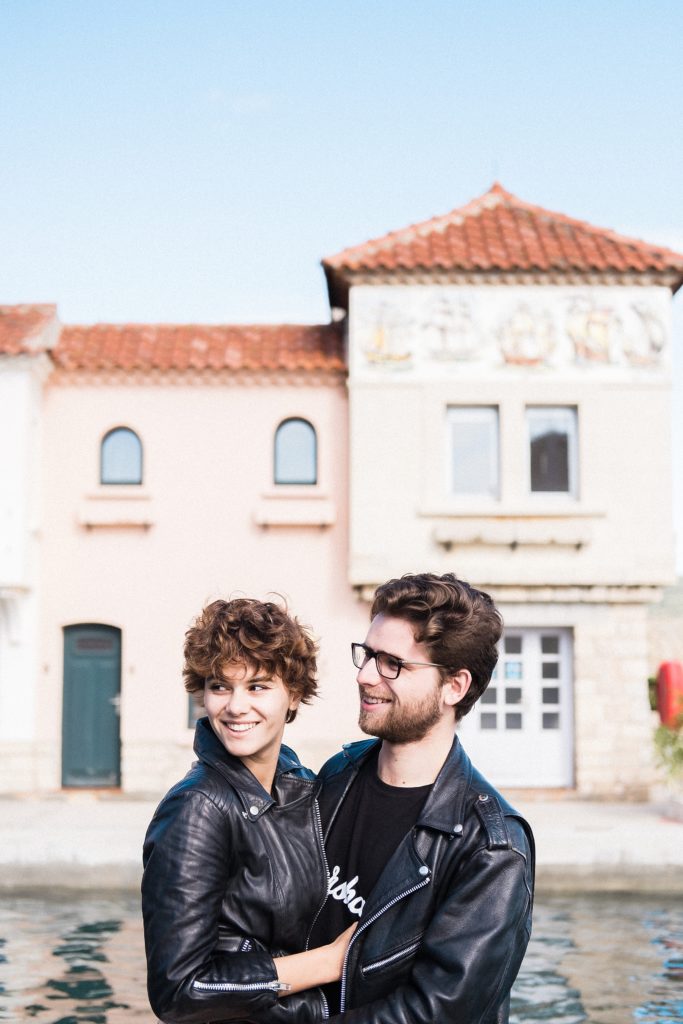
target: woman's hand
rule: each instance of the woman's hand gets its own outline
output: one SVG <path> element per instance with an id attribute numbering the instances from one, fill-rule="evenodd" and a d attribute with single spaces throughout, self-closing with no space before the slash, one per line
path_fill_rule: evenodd
<path id="1" fill-rule="evenodd" d="M 339 935 L 328 947 L 332 957 L 332 963 L 338 966 L 338 971 L 336 975 L 332 980 L 335 981 L 340 980 L 343 967 L 344 960 L 349 943 L 357 927 L 358 922 L 356 922 Z"/>
<path id="2" fill-rule="evenodd" d="M 274 962 L 279 980 L 289 985 L 289 989 L 279 994 L 283 996 L 340 980 L 347 947 L 358 924 L 354 923 L 337 937 L 333 942 L 301 953 L 275 958 Z"/>

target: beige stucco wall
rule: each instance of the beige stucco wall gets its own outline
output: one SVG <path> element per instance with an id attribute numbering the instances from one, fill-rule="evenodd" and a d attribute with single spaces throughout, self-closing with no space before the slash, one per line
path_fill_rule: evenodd
<path id="1" fill-rule="evenodd" d="M 373 312 L 416 324 L 421 286 L 372 289 L 367 286 L 352 290 L 350 330 L 350 454 L 354 472 L 350 514 L 351 580 L 358 585 L 384 579 L 392 568 L 419 565 L 441 570 L 457 565 L 460 574 L 487 584 L 659 586 L 673 582 L 674 546 L 671 504 L 670 383 L 667 341 L 654 363 L 637 367 L 614 352 L 610 362 L 577 363 L 564 348 L 550 361 L 525 366 L 503 361 L 497 335 L 485 334 L 487 323 L 498 323 L 488 309 L 519 302 L 505 286 L 484 288 L 487 314 L 480 328 L 481 347 L 476 358 L 437 360 L 415 340 L 408 362 L 370 362 L 367 347 Z M 498 406 L 500 434 L 500 499 L 456 498 L 449 494 L 447 412 L 449 405 Z M 578 496 L 529 493 L 528 442 L 525 409 L 534 405 L 574 406 L 578 415 Z M 668 330 L 667 289 L 599 288 L 592 305 L 610 303 L 625 320 L 625 309 L 650 303 L 663 332 Z M 528 288 L 528 293 L 547 314 L 572 302 L 572 289 Z M 454 296 L 477 290 L 449 289 Z M 592 290 L 582 289 L 581 295 L 587 303 Z"/>
<path id="2" fill-rule="evenodd" d="M 454 286 L 361 284 L 350 291 L 350 456 L 354 474 L 350 502 L 351 582 L 367 589 L 391 573 L 409 571 L 417 565 L 437 572 L 452 571 L 490 590 L 498 598 L 509 626 L 571 628 L 574 647 L 574 775 L 577 791 L 589 797 L 644 796 L 652 780 L 652 723 L 647 698 L 648 654 L 647 605 L 673 577 L 674 547 L 671 506 L 670 385 L 670 293 L 659 287 Z M 500 498 L 456 497 L 449 493 L 447 410 L 449 406 L 496 406 L 499 411 Z M 526 408 L 535 405 L 573 406 L 578 418 L 578 494 L 530 494 Z M 437 332 L 429 318 L 438 309 L 443 329 Z M 586 355 L 581 341 L 596 347 Z"/>

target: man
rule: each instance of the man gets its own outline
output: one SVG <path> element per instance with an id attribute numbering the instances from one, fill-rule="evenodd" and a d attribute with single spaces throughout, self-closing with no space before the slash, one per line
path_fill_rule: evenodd
<path id="1" fill-rule="evenodd" d="M 370 628 L 364 643 L 351 645 L 360 695 L 360 728 L 378 739 L 349 744 L 322 768 L 320 801 L 330 876 L 328 901 L 313 930 L 311 945 L 329 940 L 355 920 L 358 924 L 348 949 L 340 985 L 327 989 L 332 1019 L 340 1024 L 485 1024 L 508 1021 L 509 992 L 523 958 L 530 934 L 534 868 L 533 838 L 528 825 L 474 768 L 455 735 L 456 725 L 486 689 L 496 663 L 502 620 L 490 597 L 450 574 L 442 576 L 426 573 L 392 580 L 378 588 L 372 608 Z"/>

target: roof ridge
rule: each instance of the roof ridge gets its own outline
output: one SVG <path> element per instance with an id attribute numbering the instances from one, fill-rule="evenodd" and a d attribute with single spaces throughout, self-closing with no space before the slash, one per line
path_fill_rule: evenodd
<path id="1" fill-rule="evenodd" d="M 617 244 L 630 246 L 660 257 L 673 259 L 676 263 L 683 262 L 683 255 L 663 245 L 653 244 L 641 239 L 621 234 L 614 229 L 594 225 L 584 220 L 528 202 L 504 188 L 500 182 L 495 181 L 485 193 L 446 213 L 407 226 L 344 249 L 332 256 L 322 259 L 323 266 L 333 268 L 343 266 L 350 260 L 359 255 L 371 257 L 398 244 L 409 244 L 419 238 L 460 225 L 469 217 L 478 216 L 487 210 L 504 207 L 512 211 L 523 211 L 549 221 L 578 229 L 591 235 L 609 239 Z"/>

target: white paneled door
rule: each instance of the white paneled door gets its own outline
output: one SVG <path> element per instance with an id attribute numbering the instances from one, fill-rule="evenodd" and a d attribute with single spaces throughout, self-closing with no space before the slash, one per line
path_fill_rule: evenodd
<path id="1" fill-rule="evenodd" d="M 458 733 L 465 748 L 477 768 L 495 785 L 521 787 L 567 787 L 573 785 L 572 656 L 572 637 L 569 629 L 509 629 L 501 642 L 499 660 L 495 674 L 483 696 L 459 725 Z"/>

